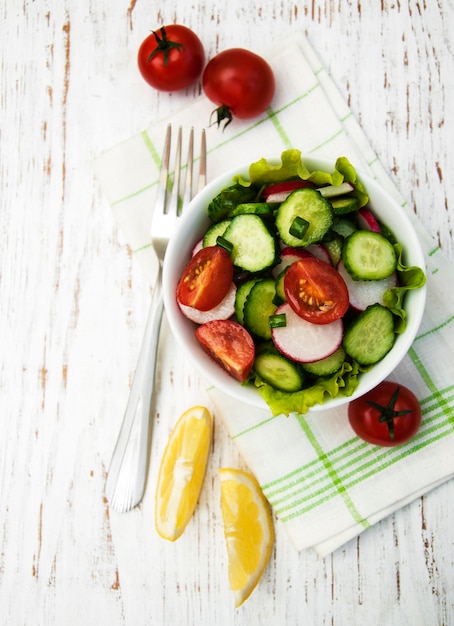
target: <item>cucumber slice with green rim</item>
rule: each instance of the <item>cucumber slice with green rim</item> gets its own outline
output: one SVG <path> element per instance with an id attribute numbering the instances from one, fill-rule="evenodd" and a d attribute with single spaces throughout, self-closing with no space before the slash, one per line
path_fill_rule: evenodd
<path id="1" fill-rule="evenodd" d="M 219 236 L 223 236 L 227 228 L 230 224 L 231 220 L 230 219 L 226 219 L 212 225 L 206 232 L 203 238 L 203 247 L 208 247 L 216 245 L 218 235 Z"/>
<path id="2" fill-rule="evenodd" d="M 333 211 L 335 215 L 341 215 L 350 213 L 358 210 L 359 206 L 359 202 L 357 198 L 352 196 L 345 196 L 347 197 L 334 198 L 330 201 Z"/>
<path id="3" fill-rule="evenodd" d="M 343 238 L 336 233 L 332 238 L 323 240 L 323 246 L 327 251 L 329 255 L 331 263 L 336 268 L 341 258 L 343 243 Z"/>
<path id="4" fill-rule="evenodd" d="M 270 232 L 263 221 L 258 215 L 252 214 L 244 214 L 234 217 L 222 236 L 234 246 L 231 255 L 232 261 L 236 267 L 253 273 L 262 271 L 275 264 L 277 260 L 277 247 L 275 238 Z"/>
<path id="5" fill-rule="evenodd" d="M 277 306 L 274 301 L 275 295 L 275 281 L 272 279 L 261 279 L 251 289 L 244 305 L 243 311 L 244 325 L 250 332 L 259 337 L 267 340 L 271 339 L 271 329 L 269 323 L 269 317 L 275 313 Z"/>
<path id="6" fill-rule="evenodd" d="M 331 230 L 343 237 L 344 239 L 350 236 L 350 235 L 358 230 L 357 226 L 348 218 L 336 218 L 333 223 Z"/>
<path id="7" fill-rule="evenodd" d="M 345 240 L 342 252 L 342 260 L 347 270 L 352 277 L 357 280 L 380 280 L 385 278 L 392 274 L 395 270 L 397 265 L 397 257 L 393 245 L 384 236 L 379 233 L 370 231 L 360 230 L 353 233 Z"/>
<path id="8" fill-rule="evenodd" d="M 238 286 L 236 294 L 235 303 L 234 307 L 237 320 L 240 324 L 244 324 L 244 305 L 249 294 L 254 285 L 262 279 L 259 278 L 250 279 Z"/>
<path id="9" fill-rule="evenodd" d="M 292 192 L 288 197 L 280 206 L 276 215 L 276 224 L 280 237 L 286 245 L 297 247 L 307 246 L 321 240 L 332 224 L 333 216 L 331 205 L 317 190 L 309 188 L 303 188 Z M 302 220 L 309 223 L 304 233 L 301 237 L 297 237 L 291 234 L 293 225 L 296 220 Z"/>
<path id="10" fill-rule="evenodd" d="M 319 376 L 323 377 L 332 375 L 340 369 L 345 360 L 346 354 L 341 345 L 333 354 L 321 360 L 309 363 L 304 363 L 302 366 L 304 370 L 308 373 L 318 377 Z"/>
<path id="11" fill-rule="evenodd" d="M 286 272 L 288 268 L 287 266 L 280 274 L 279 274 L 276 280 L 275 289 L 276 293 L 276 297 L 281 303 L 287 301 L 287 298 L 284 289 L 284 280 Z"/>
<path id="12" fill-rule="evenodd" d="M 300 390 L 303 386 L 305 377 L 301 367 L 284 356 L 270 343 L 259 349 L 254 362 L 253 369 L 258 376 L 265 382 L 274 388 L 284 392 L 295 392 Z"/>
<path id="13" fill-rule="evenodd" d="M 234 217 L 238 215 L 247 214 L 253 214 L 267 216 L 271 216 L 278 205 L 276 203 L 258 202 L 251 202 L 247 203 L 241 203 L 231 209 L 228 213 L 228 217 Z"/>
<path id="14" fill-rule="evenodd" d="M 390 310 L 379 304 L 376 304 L 369 307 L 355 318 L 346 329 L 342 345 L 347 354 L 361 365 L 371 365 L 376 363 L 382 359 L 391 349 L 395 343 L 394 320 L 393 315 Z"/>

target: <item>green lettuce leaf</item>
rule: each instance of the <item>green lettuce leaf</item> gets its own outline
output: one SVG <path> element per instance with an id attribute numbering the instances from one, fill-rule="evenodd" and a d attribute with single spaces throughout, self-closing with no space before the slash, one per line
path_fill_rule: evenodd
<path id="1" fill-rule="evenodd" d="M 410 290 L 421 288 L 426 282 L 426 277 L 422 269 L 416 266 L 406 266 L 403 262 L 403 256 L 402 245 L 397 242 L 394 246 L 397 257 L 397 270 L 399 286 L 389 288 L 385 293 L 383 297 L 383 301 L 386 307 L 389 308 L 396 317 L 395 332 L 400 334 L 405 331 L 407 322 L 407 313 L 403 307 L 404 298 L 406 293 Z"/>
<path id="2" fill-rule="evenodd" d="M 329 185 L 339 186 L 344 182 L 351 182 L 355 188 L 351 195 L 359 199 L 359 208 L 366 205 L 368 201 L 368 196 L 363 185 L 358 179 L 356 170 L 346 157 L 338 157 L 333 173 L 319 170 L 309 171 L 302 161 L 302 152 L 297 149 L 289 149 L 282 152 L 281 157 L 281 163 L 275 164 L 269 163 L 265 157 L 250 165 L 248 180 L 238 175 L 235 179 L 239 184 L 247 187 L 251 185 L 268 185 L 298 178 L 312 182 L 318 187 Z"/>
<path id="3" fill-rule="evenodd" d="M 358 209 L 364 206 L 369 202 L 369 197 L 363 185 L 357 176 L 356 170 L 346 157 L 339 157 L 336 162 L 335 168 L 343 175 L 343 181 L 350 182 L 354 185 L 354 191 L 350 194 L 358 199 L 359 204 Z"/>

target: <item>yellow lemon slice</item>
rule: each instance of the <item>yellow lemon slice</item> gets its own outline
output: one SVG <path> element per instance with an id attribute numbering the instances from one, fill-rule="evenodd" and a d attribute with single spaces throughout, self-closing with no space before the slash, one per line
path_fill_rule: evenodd
<path id="1" fill-rule="evenodd" d="M 241 470 L 226 468 L 221 468 L 219 472 L 221 483 L 221 506 L 224 525 L 224 532 L 228 556 L 230 586 L 234 594 L 235 606 L 239 607 L 250 595 L 258 583 L 270 559 L 274 538 L 274 530 L 269 506 L 257 481 L 252 475 Z"/>
<path id="2" fill-rule="evenodd" d="M 158 477 L 155 502 L 155 526 L 160 536 L 172 542 L 181 536 L 194 512 L 200 493 L 204 478 L 212 436 L 213 423 L 212 416 L 206 408 L 201 406 L 195 406 L 184 412 L 180 417 L 171 433 L 162 457 Z"/>

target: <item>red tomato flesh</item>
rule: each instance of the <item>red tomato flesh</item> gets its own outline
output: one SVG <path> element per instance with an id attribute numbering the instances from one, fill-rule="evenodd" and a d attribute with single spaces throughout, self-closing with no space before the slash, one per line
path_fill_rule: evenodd
<path id="1" fill-rule="evenodd" d="M 161 28 L 150 35 L 143 41 L 139 49 L 137 59 L 139 70 L 146 82 L 157 90 L 173 92 L 183 89 L 194 83 L 202 73 L 205 61 L 205 54 L 203 46 L 197 35 L 186 26 L 173 24 Z"/>
<path id="2" fill-rule="evenodd" d="M 315 324 L 327 324 L 343 317 L 349 306 L 349 294 L 345 282 L 336 269 L 325 262 L 315 257 L 307 256 L 289 266 L 284 278 L 284 291 L 288 302 L 295 313 L 305 320 Z"/>
<path id="3" fill-rule="evenodd" d="M 198 327 L 195 333 L 197 339 L 206 353 L 225 369 L 228 374 L 240 382 L 244 382 L 247 378 L 252 368 L 255 356 L 255 349 L 253 340 L 247 330 L 238 323 L 230 320 L 217 320 L 208 322 Z"/>
<path id="4" fill-rule="evenodd" d="M 227 251 L 219 246 L 209 246 L 200 250 L 194 255 L 186 266 L 177 287 L 177 299 L 181 304 L 192 307 L 201 311 L 207 311 L 217 306 L 224 298 L 231 287 L 234 271 L 233 263 Z"/>
<path id="5" fill-rule="evenodd" d="M 418 400 L 411 390 L 394 382 L 384 381 L 371 391 L 349 403 L 348 412 L 348 417 L 350 424 L 358 437 L 372 444 L 388 447 L 399 445 L 409 441 L 418 431 L 421 421 L 421 408 Z M 374 403 L 385 409 L 385 413 L 370 403 Z M 386 419 L 380 419 L 383 414 L 388 415 L 389 425 Z M 392 403 L 393 393 L 398 397 Z M 393 414 L 403 412 L 402 414 L 393 415 Z"/>

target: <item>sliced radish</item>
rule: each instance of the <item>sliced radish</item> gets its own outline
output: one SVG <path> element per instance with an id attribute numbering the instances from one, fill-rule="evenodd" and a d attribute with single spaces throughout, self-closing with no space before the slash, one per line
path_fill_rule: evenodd
<path id="1" fill-rule="evenodd" d="M 218 320 L 225 320 L 230 318 L 234 313 L 234 308 L 236 292 L 236 286 L 232 283 L 231 287 L 222 301 L 215 307 L 206 311 L 202 311 L 183 304 L 178 301 L 178 304 L 183 314 L 192 321 L 198 324 L 203 324 L 209 321 Z"/>
<path id="2" fill-rule="evenodd" d="M 357 216 L 357 220 L 358 224 L 361 229 L 370 231 L 375 232 L 382 232 L 379 224 L 375 217 L 370 210 L 363 208 L 358 211 Z"/>
<path id="3" fill-rule="evenodd" d="M 398 282 L 396 272 L 384 279 L 367 281 L 363 280 L 354 280 L 346 269 L 341 260 L 336 268 L 346 283 L 349 294 L 350 305 L 357 310 L 362 311 L 366 309 L 370 305 L 378 303 L 383 305 L 383 294 L 391 287 L 397 286 Z"/>
<path id="4" fill-rule="evenodd" d="M 314 186 L 311 182 L 300 179 L 301 180 L 286 181 L 270 185 L 263 190 L 262 195 L 266 202 L 273 203 L 271 202 L 282 203 L 288 196 L 288 195 L 297 189 L 308 187 L 313 188 Z"/>
<path id="5" fill-rule="evenodd" d="M 281 203 L 296 189 L 306 187 L 315 187 L 312 183 L 301 181 L 294 181 L 296 184 L 292 189 L 278 189 L 279 185 L 271 186 L 270 187 L 267 194 L 267 189 L 264 190 L 263 195 L 266 202 L 273 203 Z M 354 190 L 354 185 L 348 181 L 337 186 L 333 185 L 317 188 L 321 195 L 327 198 L 344 195 Z M 276 190 L 271 188 L 276 186 Z"/>
<path id="6" fill-rule="evenodd" d="M 305 250 L 317 258 L 331 265 L 331 258 L 329 254 L 327 249 L 321 244 L 312 244 L 308 246 Z"/>
<path id="7" fill-rule="evenodd" d="M 272 274 L 275 279 L 281 272 L 295 262 L 301 259 L 312 255 L 306 248 L 302 248 L 284 247 L 280 254 L 281 261 L 272 269 Z"/>
<path id="8" fill-rule="evenodd" d="M 276 314 L 286 314 L 286 327 L 272 328 L 272 340 L 277 349 L 284 355 L 297 362 L 312 362 L 320 360 L 334 353 L 341 344 L 343 336 L 343 324 L 341 318 L 329 324 L 313 324 L 304 320 L 295 313 L 287 302 L 276 309 Z"/>
<path id="9" fill-rule="evenodd" d="M 269 194 L 265 199 L 267 203 L 282 203 L 289 196 L 292 191 L 280 191 L 282 192 L 277 192 Z"/>
<path id="10" fill-rule="evenodd" d="M 203 238 L 202 238 L 195 244 L 192 250 L 192 256 L 194 256 L 199 250 L 203 248 Z"/>

